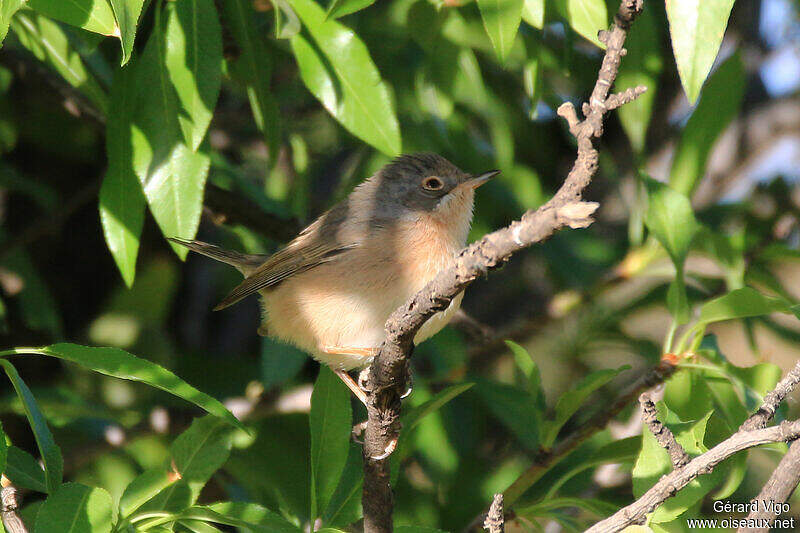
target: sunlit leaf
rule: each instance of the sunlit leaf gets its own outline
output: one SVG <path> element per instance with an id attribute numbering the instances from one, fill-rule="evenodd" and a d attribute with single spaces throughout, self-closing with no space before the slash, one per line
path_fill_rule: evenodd
<path id="1" fill-rule="evenodd" d="M 219 502 L 206 506 L 211 510 L 222 516 L 231 519 L 235 519 L 247 523 L 250 529 L 257 532 L 263 531 L 267 531 L 271 533 L 297 533 L 301 530 L 279 515 L 257 504 L 242 502 Z"/>
<path id="2" fill-rule="evenodd" d="M 681 81 L 690 103 L 694 103 L 717 55 L 727 24 L 734 0 L 668 0 L 666 7 L 674 53 Z"/>
<path id="3" fill-rule="evenodd" d="M 135 478 L 126 488 L 119 502 L 119 512 L 121 517 L 126 518 L 159 493 L 178 479 L 178 474 L 163 467 L 146 470 Z"/>
<path id="4" fill-rule="evenodd" d="M 791 314 L 795 312 L 793 306 L 784 299 L 766 296 L 751 288 L 744 287 L 707 302 L 701 307 L 697 325 L 704 325 L 715 322 L 764 315 L 777 312 Z"/>
<path id="5" fill-rule="evenodd" d="M 316 516 L 325 511 L 335 490 L 347 460 L 352 424 L 352 416 L 349 390 L 326 364 L 321 366 L 311 399 L 311 409 L 309 418 L 311 437 L 312 508 L 312 515 Z"/>
<path id="6" fill-rule="evenodd" d="M 222 48 L 221 29 L 213 0 L 182 0 L 168 4 L 165 35 L 166 45 L 164 60 L 167 73 L 177 95 L 179 105 L 178 120 L 186 143 L 193 151 L 197 150 L 203 140 L 215 108 L 221 85 Z"/>
<path id="7" fill-rule="evenodd" d="M 13 15 L 24 5 L 26 0 L 2 0 L 0 3 L 0 45 L 2 45 L 8 31 Z"/>
<path id="8" fill-rule="evenodd" d="M 0 359 L 0 365 L 5 371 L 24 407 L 26 416 L 34 435 L 45 469 L 46 489 L 51 494 L 60 487 L 63 474 L 63 461 L 60 449 L 54 441 L 45 419 L 38 406 L 29 388 L 21 378 L 12 364 L 6 359 Z"/>
<path id="9" fill-rule="evenodd" d="M 76 483 L 66 483 L 48 497 L 37 514 L 35 525 L 36 531 L 57 531 L 61 533 L 110 533 L 112 526 L 112 507 L 113 503 L 110 495 L 104 489 L 97 487 L 90 487 Z"/>
<path id="10" fill-rule="evenodd" d="M 107 0 L 27 0 L 27 5 L 43 15 L 92 32 L 112 36 L 119 36 L 120 32 L 115 20 L 113 11 Z"/>
<path id="11" fill-rule="evenodd" d="M 375 0 L 332 0 L 329 5 L 327 12 L 327 16 L 331 18 L 339 18 L 346 15 L 351 14 L 366 8 L 375 3 Z"/>
<path id="12" fill-rule="evenodd" d="M 464 383 L 451 386 L 439 392 L 433 397 L 421 405 L 412 408 L 402 415 L 402 423 L 405 431 L 409 431 L 418 425 L 421 420 L 428 415 L 435 412 L 456 397 L 473 387 L 474 383 Z"/>
<path id="13" fill-rule="evenodd" d="M 608 29 L 608 17 L 606 4 L 604 0 L 555 0 L 556 9 L 559 13 L 577 33 L 599 46 L 605 49 L 605 45 L 598 40 L 598 31 Z"/>
<path id="14" fill-rule="evenodd" d="M 139 358 L 118 348 L 89 347 L 66 343 L 61 343 L 41 348 L 29 349 L 20 349 L 17 353 L 37 353 L 54 357 L 75 363 L 95 372 L 123 379 L 141 382 L 170 393 L 194 404 L 235 427 L 244 428 L 241 424 L 219 401 L 196 389 L 168 370 L 145 359 Z"/>
<path id="15" fill-rule="evenodd" d="M 81 57 L 72 45 L 62 28 L 55 22 L 34 12 L 27 10 L 16 12 L 11 27 L 18 37 L 21 44 L 29 50 L 40 60 L 48 64 L 60 74 L 65 80 L 84 94 L 103 112 L 107 112 L 108 102 L 108 97 L 98 83 L 86 68 Z"/>
<path id="16" fill-rule="evenodd" d="M 734 117 L 738 114 L 742 99 L 745 81 L 744 67 L 741 58 L 738 54 L 734 54 L 722 64 L 711 76 L 703 91 L 699 102 L 692 114 L 683 131 L 673 159 L 669 183 L 677 191 L 688 196 L 695 190 L 704 173 L 709 155 L 717 139 Z"/>
<path id="17" fill-rule="evenodd" d="M 139 19 L 145 0 L 109 0 L 119 28 L 122 53 L 121 65 L 124 66 L 131 57 Z"/>
<path id="18" fill-rule="evenodd" d="M 398 155 L 401 151 L 400 131 L 392 99 L 387 86 L 380 76 L 365 45 L 354 32 L 334 20 L 327 19 L 323 9 L 311 0 L 292 0 L 291 4 L 307 29 L 311 42 L 302 34 L 294 35 L 291 40 L 292 50 L 297 60 L 303 82 L 328 111 L 350 132 L 388 155 Z"/>
<path id="19" fill-rule="evenodd" d="M 133 156 L 131 142 L 131 125 L 135 92 L 135 80 L 133 67 L 121 69 L 117 72 L 111 92 L 111 107 L 116 111 L 108 117 L 106 127 L 106 151 L 108 159 L 108 167 L 99 195 L 99 211 L 106 243 L 127 286 L 131 287 L 134 279 L 139 246 L 139 240 L 144 220 L 145 200 L 141 187 L 133 168 Z"/>
<path id="20" fill-rule="evenodd" d="M 524 0 L 477 0 L 485 28 L 500 61 L 505 62 L 512 48 L 521 19 Z"/>
<path id="21" fill-rule="evenodd" d="M 545 18 L 545 10 L 546 0 L 525 0 L 522 12 L 522 17 L 525 22 L 538 29 L 543 30 Z"/>

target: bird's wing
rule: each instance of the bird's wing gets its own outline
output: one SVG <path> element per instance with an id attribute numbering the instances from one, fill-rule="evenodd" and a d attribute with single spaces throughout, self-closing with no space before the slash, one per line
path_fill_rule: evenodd
<path id="1" fill-rule="evenodd" d="M 247 276 L 261 266 L 268 257 L 264 255 L 250 254 L 246 254 L 224 249 L 214 245 L 199 241 L 191 240 L 187 240 L 171 237 L 167 240 L 186 247 L 193 251 L 201 254 L 216 260 L 233 266 L 239 270 L 243 275 Z"/>
<path id="2" fill-rule="evenodd" d="M 298 238 L 286 247 L 275 254 L 255 270 L 213 309 L 217 310 L 225 308 L 254 293 L 266 288 L 271 287 L 292 276 L 309 270 L 330 261 L 342 253 L 354 248 L 357 244 L 342 244 L 334 242 L 325 243 L 318 240 L 305 240 Z"/>

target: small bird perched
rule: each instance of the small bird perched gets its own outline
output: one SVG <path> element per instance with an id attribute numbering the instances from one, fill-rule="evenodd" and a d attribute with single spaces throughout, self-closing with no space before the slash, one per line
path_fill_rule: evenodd
<path id="1" fill-rule="evenodd" d="M 348 197 L 320 216 L 285 247 L 271 256 L 242 254 L 197 241 L 169 239 L 196 252 L 236 267 L 246 278 L 214 310 L 223 309 L 256 292 L 262 295 L 263 323 L 258 333 L 271 335 L 300 347 L 321 362 L 329 365 L 363 402 L 365 395 L 346 371 L 367 366 L 376 354 L 384 338 L 384 325 L 390 314 L 426 285 L 437 273 L 451 265 L 457 252 L 464 247 L 472 219 L 474 190 L 500 172 L 492 171 L 475 176 L 465 173 L 440 155 L 425 153 L 398 157 L 355 188 Z M 462 295 L 458 295 L 447 309 L 431 317 L 416 334 L 415 344 L 425 340 L 443 328 L 460 306 Z"/>

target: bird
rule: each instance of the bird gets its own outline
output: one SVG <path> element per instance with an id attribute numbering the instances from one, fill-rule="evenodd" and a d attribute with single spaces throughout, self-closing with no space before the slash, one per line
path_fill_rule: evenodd
<path id="1" fill-rule="evenodd" d="M 354 188 L 347 197 L 322 214 L 284 247 L 271 256 L 239 253 L 200 241 L 169 238 L 193 251 L 237 268 L 246 278 L 213 309 L 221 310 L 255 293 L 260 293 L 263 316 L 259 334 L 272 336 L 296 346 L 333 370 L 362 402 L 366 402 L 365 393 L 347 372 L 366 368 L 378 352 L 384 338 L 384 325 L 390 314 L 426 285 L 440 271 L 452 265 L 458 252 L 465 246 L 472 219 L 475 190 L 500 172 L 493 170 L 475 175 L 464 172 L 442 156 L 432 153 L 400 155 Z M 416 345 L 436 333 L 449 322 L 461 304 L 462 292 L 444 310 L 431 317 L 419 330 L 414 339 Z"/>

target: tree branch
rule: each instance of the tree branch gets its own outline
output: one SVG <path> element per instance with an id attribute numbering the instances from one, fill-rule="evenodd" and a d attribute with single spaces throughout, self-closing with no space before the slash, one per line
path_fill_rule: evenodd
<path id="1" fill-rule="evenodd" d="M 756 508 L 747 515 L 748 522 L 753 519 L 753 523 L 766 523 L 771 525 L 776 516 L 775 510 L 768 510 L 762 502 L 770 502 L 779 503 L 786 502 L 800 483 L 800 440 L 795 440 L 790 446 L 788 451 L 783 457 L 770 478 L 766 483 L 757 497 L 753 500 L 756 504 Z M 767 527 L 742 527 L 738 529 L 738 533 L 766 533 L 771 529 Z"/>
<path id="2" fill-rule="evenodd" d="M 781 379 L 774 389 L 765 396 L 762 406 L 741 425 L 740 430 L 751 430 L 765 427 L 768 422 L 774 415 L 783 399 L 800 383 L 800 360 L 794 368 Z"/>
<path id="3" fill-rule="evenodd" d="M 28 530 L 17 512 L 21 503 L 15 487 L 11 484 L 10 480 L 3 475 L 0 480 L 0 484 L 3 488 L 0 492 L 0 498 L 2 506 L 0 508 L 0 515 L 2 519 L 2 523 L 6 531 L 10 533 L 28 533 Z"/>
<path id="4" fill-rule="evenodd" d="M 609 91 L 617 76 L 628 28 L 642 9 L 642 0 L 623 0 L 611 30 L 603 32 L 599 36 L 607 47 L 598 76 L 588 104 L 583 107 L 585 119 L 580 122 L 572 104 L 563 104 L 558 113 L 567 119 L 570 131 L 576 138 L 578 147 L 577 158 L 564 183 L 551 200 L 535 211 L 529 211 L 509 226 L 485 236 L 459 253 L 453 266 L 441 272 L 408 302 L 389 317 L 386 324 L 386 338 L 370 369 L 366 384 L 368 423 L 365 431 L 364 460 L 365 477 L 362 497 L 365 533 L 392 532 L 393 499 L 389 479 L 389 456 L 397 440 L 400 409 L 400 395 L 405 383 L 408 360 L 413 348 L 413 339 L 420 327 L 434 314 L 447 308 L 453 299 L 478 277 L 503 264 L 516 252 L 545 239 L 564 226 L 587 227 L 598 204 L 582 202 L 582 194 L 598 168 L 598 153 L 592 142 L 603 134 L 603 116 L 608 112 Z M 632 92 L 630 99 L 643 92 L 642 88 Z"/>
<path id="5" fill-rule="evenodd" d="M 642 419 L 656 439 L 659 445 L 665 449 L 668 453 L 674 468 L 677 469 L 686 465 L 690 459 L 688 455 L 681 445 L 676 440 L 672 432 L 662 423 L 658 420 L 656 407 L 648 393 L 645 392 L 640 395 L 639 399 L 642 411 Z"/>
<path id="6" fill-rule="evenodd" d="M 503 493 L 497 493 L 494 496 L 488 512 L 483 523 L 483 528 L 486 529 L 490 533 L 504 533 L 504 521 L 503 498 Z"/>

